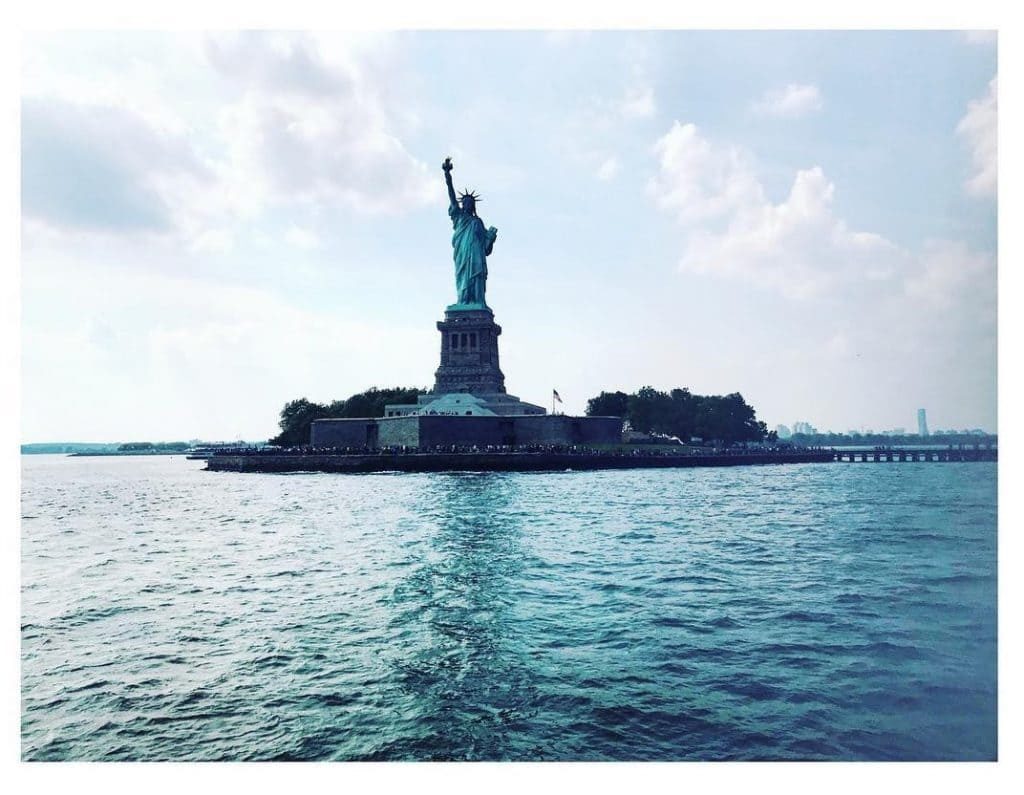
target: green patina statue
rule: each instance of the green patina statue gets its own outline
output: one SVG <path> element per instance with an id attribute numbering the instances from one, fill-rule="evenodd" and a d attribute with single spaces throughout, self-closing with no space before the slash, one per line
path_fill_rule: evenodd
<path id="1" fill-rule="evenodd" d="M 449 211 L 454 230 L 452 240 L 455 269 L 458 305 L 486 307 L 485 296 L 487 269 L 486 257 L 490 255 L 497 235 L 497 229 L 493 227 L 485 229 L 483 222 L 476 214 L 476 204 L 481 200 L 473 191 L 463 192 L 458 198 L 453 187 L 451 172 L 453 167 L 450 156 L 442 164 L 450 202 Z"/>

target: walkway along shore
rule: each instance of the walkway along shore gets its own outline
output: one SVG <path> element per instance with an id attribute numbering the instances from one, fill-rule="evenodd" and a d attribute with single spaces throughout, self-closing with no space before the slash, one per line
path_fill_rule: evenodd
<path id="1" fill-rule="evenodd" d="M 997 461 L 997 450 L 991 449 L 841 451 L 819 450 L 747 452 L 723 454 L 649 455 L 613 454 L 598 452 L 476 452 L 437 453 L 389 452 L 354 454 L 214 454 L 207 459 L 207 470 L 256 473 L 297 472 L 367 473 L 374 472 L 513 471 L 545 471 L 736 466 L 810 463 L 928 461 Z"/>

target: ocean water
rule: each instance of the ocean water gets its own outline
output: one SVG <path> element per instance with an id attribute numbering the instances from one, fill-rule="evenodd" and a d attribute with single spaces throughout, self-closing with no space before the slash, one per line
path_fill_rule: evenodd
<path id="1" fill-rule="evenodd" d="M 996 464 L 844 464 L 540 474 L 247 475 L 203 472 L 201 463 L 178 457 L 84 458 L 26 455 L 22 460 L 22 758 L 32 760 L 989 760 L 997 758 L 996 585 Z"/>

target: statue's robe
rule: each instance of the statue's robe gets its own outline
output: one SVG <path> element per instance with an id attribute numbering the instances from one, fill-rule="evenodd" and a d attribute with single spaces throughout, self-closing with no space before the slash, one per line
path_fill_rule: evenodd
<path id="1" fill-rule="evenodd" d="M 492 251 L 495 235 L 488 231 L 479 217 L 464 210 L 453 203 L 449 208 L 449 214 L 452 220 L 454 229 L 452 241 L 459 304 L 478 304 L 485 305 L 485 292 L 487 272 L 486 258 Z"/>

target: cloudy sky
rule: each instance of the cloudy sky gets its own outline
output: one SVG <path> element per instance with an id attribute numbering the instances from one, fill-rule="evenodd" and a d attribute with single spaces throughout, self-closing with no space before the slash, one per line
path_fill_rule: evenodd
<path id="1" fill-rule="evenodd" d="M 601 390 L 684 386 L 701 393 L 741 392 L 769 425 L 806 420 L 825 430 L 914 428 L 916 408 L 926 407 L 932 428 L 996 428 L 996 43 L 993 35 L 950 32 L 643 33 L 147 34 L 32 34 L 24 40 L 22 86 L 22 441 L 265 438 L 275 432 L 279 408 L 293 397 L 329 402 L 373 385 L 431 385 L 440 347 L 435 325 L 455 293 L 441 159 L 452 155 L 456 185 L 481 192 L 480 216 L 500 231 L 489 266 L 488 299 L 502 328 L 502 366 L 510 392 L 545 406 L 556 387 L 573 413 Z"/>

